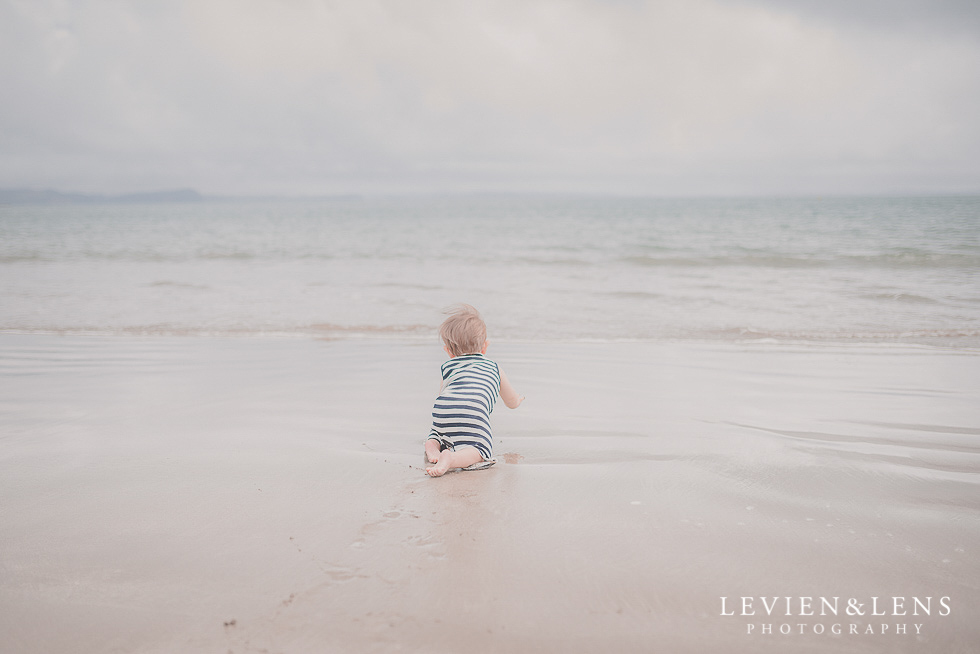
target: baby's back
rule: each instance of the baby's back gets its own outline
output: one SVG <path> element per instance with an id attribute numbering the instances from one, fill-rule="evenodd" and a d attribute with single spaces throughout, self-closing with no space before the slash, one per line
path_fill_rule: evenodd
<path id="1" fill-rule="evenodd" d="M 492 457 L 493 445 L 490 421 L 490 414 L 499 395 L 500 377 L 497 364 L 478 354 L 457 356 L 442 365 L 444 384 L 443 389 L 433 406 L 433 427 L 431 436 L 445 443 L 450 443 L 455 448 L 462 446 L 472 446 L 479 450 L 484 459 L 488 460 Z"/>
<path id="2" fill-rule="evenodd" d="M 449 360 L 442 367 L 444 385 L 440 398 L 453 399 L 469 404 L 480 404 L 487 414 L 491 413 L 499 394 L 500 381 L 499 370 L 496 363 L 479 354 L 459 356 Z"/>

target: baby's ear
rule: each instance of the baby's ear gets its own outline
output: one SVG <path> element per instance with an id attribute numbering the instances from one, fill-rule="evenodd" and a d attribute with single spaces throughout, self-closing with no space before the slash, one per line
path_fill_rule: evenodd
<path id="1" fill-rule="evenodd" d="M 486 354 L 487 348 L 488 350 L 489 341 L 485 340 L 484 344 L 481 350 L 481 354 Z"/>
<path id="2" fill-rule="evenodd" d="M 452 352 L 447 345 L 444 345 L 444 348 L 443 348 L 447 355 L 451 358 L 455 358 L 455 356 Z"/>

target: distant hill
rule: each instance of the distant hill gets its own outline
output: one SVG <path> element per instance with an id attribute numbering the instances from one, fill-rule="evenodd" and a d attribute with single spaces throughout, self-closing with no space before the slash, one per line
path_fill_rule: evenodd
<path id="1" fill-rule="evenodd" d="M 85 204 L 108 203 L 156 203 L 179 202 L 198 202 L 205 199 L 197 190 L 190 189 L 179 189 L 117 195 L 110 195 L 75 193 L 68 193 L 47 189 L 38 190 L 32 189 L 0 189 L 0 204 Z"/>

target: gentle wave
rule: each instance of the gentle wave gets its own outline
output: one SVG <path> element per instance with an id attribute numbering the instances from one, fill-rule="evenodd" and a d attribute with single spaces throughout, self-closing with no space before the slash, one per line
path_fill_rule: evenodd
<path id="1" fill-rule="evenodd" d="M 897 292 L 899 293 L 876 293 L 860 294 L 857 296 L 863 299 L 891 301 L 913 304 L 943 304 L 940 300 L 919 295 Z"/>
<path id="2" fill-rule="evenodd" d="M 980 256 L 971 254 L 960 254 L 921 252 L 914 253 L 863 255 L 840 255 L 823 257 L 808 255 L 780 255 L 776 254 L 696 256 L 692 257 L 636 255 L 618 258 L 619 262 L 642 267 L 750 267 L 773 268 L 832 268 L 836 267 L 901 268 L 951 268 L 980 269 Z"/>
<path id="3" fill-rule="evenodd" d="M 955 339 L 980 339 L 980 329 L 933 329 L 911 330 L 869 330 L 865 331 L 849 330 L 763 330 L 755 328 L 730 328 L 718 330 L 705 330 L 703 335 L 721 340 L 760 340 L 767 339 L 777 341 L 812 341 L 816 342 L 837 341 L 893 341 L 918 342 L 930 340 Z"/>
<path id="4" fill-rule="evenodd" d="M 308 328 L 298 328 L 297 331 L 304 331 L 308 329 L 318 334 L 361 335 L 371 334 L 382 335 L 394 335 L 417 334 L 436 331 L 434 326 L 417 324 L 405 325 L 343 325 L 324 323 L 310 325 Z"/>
<path id="5" fill-rule="evenodd" d="M 166 336 L 303 336 L 348 338 L 398 336 L 437 336 L 437 326 L 416 324 L 408 325 L 340 325 L 320 323 L 300 326 L 279 325 L 265 326 L 204 326 L 161 324 L 118 326 L 91 326 L 69 327 L 35 326 L 15 326 L 0 328 L 0 333 L 17 334 L 91 335 Z"/>
<path id="6" fill-rule="evenodd" d="M 548 340 L 552 342 L 602 343 L 687 341 L 691 342 L 724 342 L 748 344 L 868 344 L 931 345 L 970 350 L 980 348 L 980 329 L 888 331 L 849 331 L 761 330 L 748 328 L 677 330 L 652 335 L 648 334 L 610 336 L 606 334 L 552 334 Z M 376 325 L 366 324 L 349 325 L 318 323 L 309 325 L 220 326 L 157 324 L 121 326 L 87 326 L 73 327 L 10 325 L 0 328 L 0 333 L 108 336 L 241 337 L 279 337 L 324 338 L 330 340 L 356 340 L 368 338 L 424 339 L 438 342 L 438 325 L 415 324 L 403 325 L 381 324 Z M 493 335 L 497 342 L 536 340 L 539 336 L 500 330 Z"/>
<path id="7" fill-rule="evenodd" d="M 715 268 L 730 267 L 831 269 L 835 268 L 926 269 L 953 269 L 980 270 L 980 254 L 924 251 L 862 255 L 836 254 L 832 255 L 792 254 L 780 253 L 693 255 L 674 254 L 652 255 L 646 254 L 615 256 L 610 251 L 596 248 L 590 257 L 556 257 L 545 254 L 539 255 L 496 253 L 479 255 L 467 252 L 461 256 L 450 253 L 443 254 L 443 259 L 467 261 L 486 264 L 495 262 L 542 267 L 603 267 L 613 263 L 652 268 Z M 0 253 L 0 264 L 73 262 L 80 261 L 175 263 L 198 261 L 393 261 L 413 260 L 419 255 L 410 251 L 396 252 L 318 252 L 256 249 L 252 251 L 194 251 L 172 252 L 147 250 L 65 251 L 58 252 L 42 251 Z"/>
<path id="8" fill-rule="evenodd" d="M 169 287 L 181 289 L 204 290 L 210 290 L 211 287 L 206 285 L 172 281 L 166 280 L 162 280 L 158 281 L 154 281 L 145 285 L 149 287 Z"/>
<path id="9" fill-rule="evenodd" d="M 665 297 L 662 293 L 643 291 L 605 291 L 597 293 L 597 294 L 608 297 L 624 299 L 645 300 L 653 300 Z"/>

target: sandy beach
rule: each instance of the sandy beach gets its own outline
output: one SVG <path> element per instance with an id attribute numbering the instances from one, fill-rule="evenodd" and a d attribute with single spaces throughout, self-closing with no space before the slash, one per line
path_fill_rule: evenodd
<path id="1" fill-rule="evenodd" d="M 520 409 L 494 411 L 497 467 L 430 480 L 424 473 L 421 448 L 437 383 L 441 350 L 428 341 L 2 335 L 0 474 L 0 626 L 6 652 L 570 652 L 809 652 L 968 652 L 980 642 L 979 603 L 980 368 L 976 352 L 907 345 L 802 345 L 763 343 L 498 343 L 489 350 L 528 399 Z M 789 597 L 795 614 L 801 597 L 840 598 L 840 615 L 786 616 L 785 598 L 772 616 L 764 617 L 761 598 Z M 888 601 L 885 617 L 846 615 L 846 600 L 867 604 Z M 931 598 L 931 615 L 912 616 L 913 598 Z M 742 616 L 742 597 L 754 598 L 755 616 Z M 905 598 L 906 617 L 893 615 L 893 597 Z"/>

